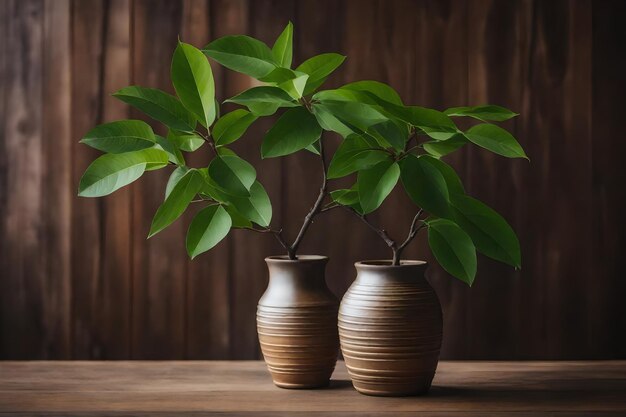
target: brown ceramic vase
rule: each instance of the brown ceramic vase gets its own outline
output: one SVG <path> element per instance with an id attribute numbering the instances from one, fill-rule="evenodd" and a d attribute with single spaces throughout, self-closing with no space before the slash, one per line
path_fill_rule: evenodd
<path id="1" fill-rule="evenodd" d="M 389 261 L 356 262 L 357 277 L 343 298 L 339 312 L 339 332 L 342 352 L 354 386 L 362 394 L 378 396 L 403 396 L 425 394 L 429 389 L 437 367 L 442 337 L 442 314 L 437 295 L 424 277 L 428 264 L 420 261 L 404 261 L 398 266 L 391 266 Z"/>
<path id="2" fill-rule="evenodd" d="M 339 347 L 337 324 L 338 301 L 328 288 L 325 281 L 325 268 L 329 258 L 321 256 L 299 256 L 297 260 L 290 260 L 284 256 L 266 257 L 269 273 L 269 282 L 268 287 L 258 304 L 257 315 L 257 327 L 262 353 L 274 382 L 278 387 L 296 389 L 323 387 L 328 384 L 336 363 Z"/>

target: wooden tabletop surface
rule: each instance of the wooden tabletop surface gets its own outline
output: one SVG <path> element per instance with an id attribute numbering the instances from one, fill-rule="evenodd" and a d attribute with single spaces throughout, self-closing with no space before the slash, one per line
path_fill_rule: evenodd
<path id="1" fill-rule="evenodd" d="M 0 362 L 0 415 L 35 416 L 137 416 L 222 416 L 226 415 L 275 417 L 288 416 L 409 416 L 419 412 L 421 417 L 454 415 L 475 416 L 591 416 L 626 415 L 626 361 L 576 362 L 440 362 L 430 395 L 422 397 L 398 398 L 379 398 L 360 395 L 352 388 L 343 362 L 339 362 L 330 387 L 318 390 L 283 390 L 273 385 L 262 361 L 142 361 L 126 362 Z"/>

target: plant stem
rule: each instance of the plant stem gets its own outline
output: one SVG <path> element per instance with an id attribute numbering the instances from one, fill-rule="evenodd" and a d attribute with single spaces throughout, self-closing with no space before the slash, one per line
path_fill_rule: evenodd
<path id="1" fill-rule="evenodd" d="M 367 219 L 366 215 L 361 214 L 352 208 L 347 206 L 341 206 L 343 207 L 357 217 L 363 222 L 372 230 L 379 235 L 392 250 L 395 253 L 397 249 L 396 243 L 388 234 L 385 229 L 380 229 L 375 226 Z"/>
<path id="2" fill-rule="evenodd" d="M 208 144 L 210 148 L 216 156 L 218 155 L 217 148 L 215 143 L 213 139 L 210 135 L 205 135 L 200 132 L 196 130 L 195 133 L 202 137 Z"/>
<path id="3" fill-rule="evenodd" d="M 418 226 L 416 226 L 423 211 L 421 208 L 414 217 L 407 237 L 403 243 L 399 245 L 392 239 L 384 229 L 380 229 L 372 224 L 365 215 L 359 213 L 351 207 L 345 206 L 341 206 L 343 207 L 357 217 L 382 238 L 390 249 L 391 249 L 393 254 L 392 265 L 396 266 L 400 265 L 400 258 L 403 251 L 406 247 L 415 237 L 420 230 L 425 226 L 425 222 Z"/>
<path id="4" fill-rule="evenodd" d="M 331 210 L 335 208 L 341 207 L 341 205 L 337 203 L 330 203 L 322 208 L 319 213 L 323 213 L 327 211 Z"/>
<path id="5" fill-rule="evenodd" d="M 420 209 L 413 219 L 409 232 L 405 240 L 397 249 L 394 253 L 393 265 L 399 265 L 400 261 L 400 257 L 402 253 L 405 248 L 415 237 L 420 230 L 425 226 L 425 222 L 418 226 L 417 225 L 419 218 L 423 212 L 423 209 Z"/>
<path id="6" fill-rule="evenodd" d="M 296 238 L 291 246 L 287 248 L 289 258 L 293 260 L 297 259 L 297 251 L 302 240 L 306 232 L 312 223 L 315 216 L 322 212 L 322 204 L 327 194 L 327 169 L 322 138 L 319 139 L 320 149 L 320 156 L 322 167 L 322 184 L 317 198 L 313 206 L 306 216 L 299 232 Z"/>
<path id="7" fill-rule="evenodd" d="M 271 228 L 257 229 L 253 227 L 247 227 L 244 229 L 260 233 L 271 233 L 277 240 L 288 252 L 289 254 L 290 248 L 290 247 L 282 235 L 282 229 L 278 230 L 272 229 Z"/>

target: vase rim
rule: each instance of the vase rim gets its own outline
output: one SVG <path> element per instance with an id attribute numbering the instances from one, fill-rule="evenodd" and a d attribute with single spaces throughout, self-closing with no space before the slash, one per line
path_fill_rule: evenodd
<path id="1" fill-rule="evenodd" d="M 363 269 L 405 269 L 417 267 L 425 267 L 429 265 L 426 261 L 416 260 L 401 260 L 399 265 L 392 265 L 392 260 L 368 260 L 364 261 L 359 261 L 354 264 L 356 268 Z"/>
<path id="2" fill-rule="evenodd" d="M 325 262 L 329 259 L 327 256 L 319 255 L 298 255 L 296 259 L 292 260 L 286 255 L 277 255 L 273 256 L 269 256 L 264 259 L 268 263 L 306 263 Z"/>

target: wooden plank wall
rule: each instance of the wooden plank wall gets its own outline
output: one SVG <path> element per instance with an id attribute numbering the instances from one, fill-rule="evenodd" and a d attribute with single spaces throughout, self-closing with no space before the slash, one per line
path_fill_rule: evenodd
<path id="1" fill-rule="evenodd" d="M 526 149 L 532 162 L 507 160 L 471 147 L 450 158 L 471 193 L 503 213 L 519 233 L 523 248 L 523 270 L 518 272 L 481 257 L 477 282 L 471 290 L 433 265 L 429 276 L 445 306 L 444 359 L 537 359 L 626 358 L 626 283 L 620 259 L 626 249 L 626 163 L 626 143 L 621 132 L 626 75 L 626 2 L 615 0 L 385 0 L 1 0 L 0 13 L 0 359 L 250 359 L 259 357 L 254 318 L 256 303 L 266 284 L 265 256 L 282 252 L 270 237 L 237 231 L 210 253 L 191 263 L 184 254 L 184 235 L 190 214 L 154 239 L 145 240 L 153 213 L 162 199 L 167 172 L 151 173 L 137 183 L 105 199 L 78 199 L 75 192 L 80 175 L 97 153 L 76 142 L 92 125 L 116 119 L 143 116 L 111 98 L 110 93 L 131 83 L 173 91 L 169 77 L 170 58 L 178 37 L 198 46 L 225 34 L 246 33 L 271 43 L 289 20 L 295 23 L 296 62 L 322 52 L 339 51 L 349 58 L 327 85 L 334 86 L 359 78 L 390 82 L 408 102 L 442 109 L 454 105 L 497 103 L 521 112 L 521 117 L 508 123 Z M 253 162 L 274 203 L 275 218 L 291 238 L 317 193 L 317 161 L 309 154 L 261 162 L 257 148 L 268 122 L 256 123 L 247 138 L 236 145 L 239 153 Z M 329 254 L 328 279 L 333 290 L 340 296 L 354 279 L 353 261 L 389 256 L 384 245 L 346 213 L 338 212 L 319 219 L 302 245 L 303 253 Z M 398 189 L 373 218 L 396 236 L 403 234 L 415 210 Z M 252 85 L 248 78 L 215 67 L 218 95 L 222 100 Z M 423 238 L 411 246 L 406 257 L 431 259 Z M 200 151 L 189 160 L 199 166 L 208 160 Z"/>

